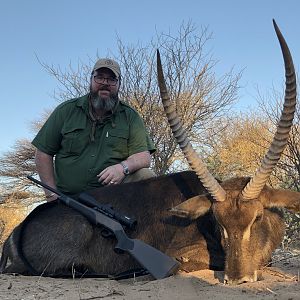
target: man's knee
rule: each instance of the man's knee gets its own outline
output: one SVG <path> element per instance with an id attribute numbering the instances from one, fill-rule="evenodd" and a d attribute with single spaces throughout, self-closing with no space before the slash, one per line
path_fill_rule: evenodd
<path id="1" fill-rule="evenodd" d="M 149 178 L 156 177 L 156 175 L 151 169 L 147 168 L 143 168 L 125 177 L 122 183 L 134 182 L 144 180 Z"/>

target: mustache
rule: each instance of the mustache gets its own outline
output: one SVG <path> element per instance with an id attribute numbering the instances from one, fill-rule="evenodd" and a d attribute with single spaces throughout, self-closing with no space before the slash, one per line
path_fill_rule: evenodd
<path id="1" fill-rule="evenodd" d="M 93 99 L 97 99 L 99 97 L 98 94 L 99 91 L 106 91 L 110 93 L 111 95 L 111 92 L 109 88 L 104 86 L 104 87 L 99 88 L 97 91 L 90 91 L 91 96 Z"/>
<path id="2" fill-rule="evenodd" d="M 99 90 L 103 90 L 110 91 L 109 87 L 107 86 L 102 86 L 104 87 L 100 87 Z"/>

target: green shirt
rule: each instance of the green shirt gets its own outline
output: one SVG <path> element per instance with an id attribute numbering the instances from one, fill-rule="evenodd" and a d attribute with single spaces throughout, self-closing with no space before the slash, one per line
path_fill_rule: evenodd
<path id="1" fill-rule="evenodd" d="M 88 95 L 67 101 L 61 104 L 55 109 L 31 143 L 41 151 L 55 157 L 54 159 L 55 173 L 57 188 L 63 192 L 73 194 L 96 187 L 102 186 L 98 181 L 97 174 L 107 167 L 118 163 L 127 159 L 130 155 L 148 150 L 151 153 L 155 151 L 154 145 L 146 131 L 144 124 L 142 120 L 136 111 L 126 104 L 120 101 L 114 114 L 105 119 L 102 123 L 97 123 L 93 142 L 91 138 L 92 122 L 89 117 L 88 108 Z"/>

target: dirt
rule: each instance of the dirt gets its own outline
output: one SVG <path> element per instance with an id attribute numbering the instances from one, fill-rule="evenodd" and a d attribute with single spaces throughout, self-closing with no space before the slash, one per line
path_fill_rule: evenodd
<path id="1" fill-rule="evenodd" d="M 280 299 L 293 300 L 300 299 L 300 284 L 299 280 L 300 264 L 300 251 L 296 250 L 292 252 L 281 253 L 274 256 L 272 267 L 265 268 L 261 272 L 260 280 L 253 283 L 246 283 L 236 286 L 223 285 L 224 272 L 216 272 L 209 270 L 204 270 L 188 273 L 181 272 L 178 274 L 162 280 L 154 280 L 149 276 L 128 279 L 119 281 L 95 278 L 67 279 L 59 279 L 40 277 L 21 276 L 11 275 L 0 275 L 0 299 L 22 299 L 26 300 L 47 299 L 70 299 L 74 300 L 115 299 L 170 299 L 174 300 L 179 299 L 185 299 L 187 300 L 198 299 Z"/>

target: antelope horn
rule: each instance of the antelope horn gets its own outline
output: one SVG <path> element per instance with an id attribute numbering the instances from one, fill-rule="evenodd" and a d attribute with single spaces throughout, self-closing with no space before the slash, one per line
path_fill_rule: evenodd
<path id="1" fill-rule="evenodd" d="M 292 57 L 286 42 L 279 29 L 274 19 L 273 24 L 280 44 L 285 66 L 285 73 L 286 81 L 285 96 L 283 108 L 279 123 L 278 123 L 276 132 L 270 147 L 264 158 L 260 167 L 256 173 L 243 190 L 241 195 L 243 200 L 249 200 L 257 198 L 262 190 L 270 175 L 279 160 L 282 153 L 287 143 L 289 137 L 289 133 L 292 126 L 296 103 L 296 77 Z"/>
<path id="2" fill-rule="evenodd" d="M 190 166 L 196 173 L 203 185 L 216 201 L 224 201 L 226 198 L 226 193 L 213 176 L 210 174 L 205 165 L 197 154 L 194 150 L 187 136 L 186 131 L 183 127 L 181 122 L 177 114 L 174 106 L 170 100 L 164 77 L 162 68 L 160 54 L 158 49 L 157 52 L 157 69 L 158 83 L 161 97 L 164 109 L 170 126 L 172 130 L 173 134 Z"/>

